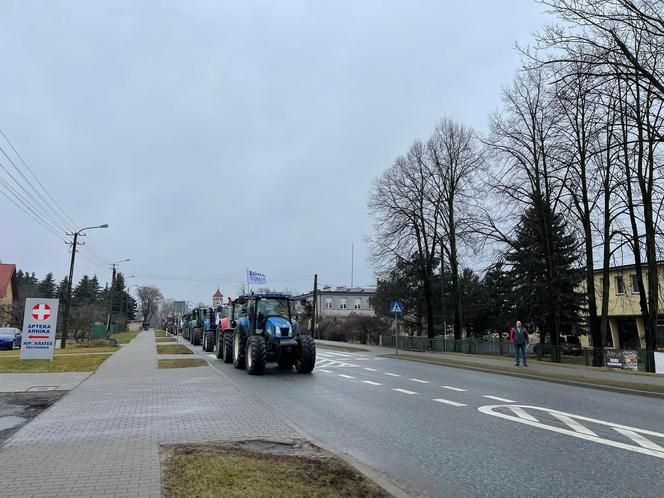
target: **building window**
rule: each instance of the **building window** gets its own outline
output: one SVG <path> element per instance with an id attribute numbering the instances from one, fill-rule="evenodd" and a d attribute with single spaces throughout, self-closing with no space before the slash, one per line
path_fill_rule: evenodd
<path id="1" fill-rule="evenodd" d="M 639 280 L 637 274 L 632 274 L 631 277 L 632 293 L 634 294 L 638 294 L 639 292 Z"/>
<path id="2" fill-rule="evenodd" d="M 347 299 L 345 298 L 341 298 L 340 301 L 340 309 L 347 309 Z"/>
<path id="3" fill-rule="evenodd" d="M 354 302 L 354 309 L 358 310 L 361 309 L 361 300 L 360 298 L 356 298 Z"/>
<path id="4" fill-rule="evenodd" d="M 332 298 L 326 298 L 325 301 L 325 305 L 326 309 L 332 309 Z"/>
<path id="5" fill-rule="evenodd" d="M 616 294 L 619 295 L 624 295 L 625 293 L 625 289 L 624 280 L 622 275 L 620 275 L 615 277 L 616 285 Z"/>

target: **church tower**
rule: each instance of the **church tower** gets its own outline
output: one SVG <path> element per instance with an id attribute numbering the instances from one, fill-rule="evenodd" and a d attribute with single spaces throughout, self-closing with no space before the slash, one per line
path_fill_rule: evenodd
<path id="1" fill-rule="evenodd" d="M 223 294 L 221 293 L 219 288 L 218 287 L 215 293 L 214 293 L 212 302 L 214 310 L 215 309 L 223 304 Z"/>

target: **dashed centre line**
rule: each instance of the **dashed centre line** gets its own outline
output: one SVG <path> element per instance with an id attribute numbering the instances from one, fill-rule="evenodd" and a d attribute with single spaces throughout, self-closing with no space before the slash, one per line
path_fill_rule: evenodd
<path id="1" fill-rule="evenodd" d="M 420 383 L 424 384 L 428 384 L 430 383 L 429 381 L 413 378 L 409 379 L 409 380 Z"/>
<path id="2" fill-rule="evenodd" d="M 488 395 L 483 395 L 482 397 L 489 399 L 490 399 L 507 403 L 515 403 L 515 401 L 499 397 Z"/>
<path id="3" fill-rule="evenodd" d="M 401 375 L 392 373 L 388 372 L 385 372 L 385 375 L 396 377 L 401 377 L 399 376 Z"/>
<path id="4" fill-rule="evenodd" d="M 363 380 L 365 381 L 361 381 L 364 383 L 375 386 L 380 386 L 383 384 L 367 380 Z"/>
<path id="5" fill-rule="evenodd" d="M 465 392 L 468 390 L 451 386 L 441 386 L 442 388 L 455 391 L 461 392 Z"/>
<path id="6" fill-rule="evenodd" d="M 353 376 L 343 374 L 339 374 L 338 376 L 344 378 L 351 379 L 355 379 L 355 377 Z"/>
<path id="7" fill-rule="evenodd" d="M 371 368 L 367 367 L 364 367 L 364 369 L 368 371 L 375 372 L 378 370 L 376 369 Z"/>
<path id="8" fill-rule="evenodd" d="M 415 395 L 419 394 L 419 393 L 404 389 L 396 388 L 392 390 L 394 391 L 411 395 Z"/>
<path id="9" fill-rule="evenodd" d="M 318 371 L 326 373 L 332 373 L 331 371 L 323 369 L 317 369 L 317 371 Z"/>
<path id="10" fill-rule="evenodd" d="M 433 399 L 433 401 L 453 406 L 458 407 L 463 407 L 468 405 L 461 403 L 445 399 Z"/>

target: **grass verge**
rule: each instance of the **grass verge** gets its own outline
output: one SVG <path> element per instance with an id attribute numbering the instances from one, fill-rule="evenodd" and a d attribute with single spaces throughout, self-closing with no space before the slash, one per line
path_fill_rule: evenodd
<path id="1" fill-rule="evenodd" d="M 176 338 L 168 337 L 159 337 L 155 338 L 155 340 L 156 343 L 172 342 L 176 342 Z"/>
<path id="2" fill-rule="evenodd" d="M 514 375 L 521 377 L 528 377 L 536 379 L 553 380 L 587 384 L 600 387 L 615 388 L 649 392 L 653 393 L 664 394 L 664 386 L 641 383 L 618 381 L 620 380 L 600 379 L 579 375 L 573 375 L 562 372 L 546 372 L 530 369 L 522 369 L 518 370 L 513 367 L 480 364 L 472 362 L 468 362 L 433 358 L 424 358 L 413 355 L 404 354 L 400 353 L 398 356 L 394 355 L 389 355 L 390 357 L 406 359 L 412 361 L 449 366 L 454 366 L 492 372 Z"/>
<path id="3" fill-rule="evenodd" d="M 154 333 L 155 337 L 168 337 L 168 335 L 166 331 L 160 330 L 156 330 Z"/>
<path id="4" fill-rule="evenodd" d="M 124 332 L 116 333 L 112 334 L 112 338 L 116 339 L 119 344 L 126 344 L 128 343 L 136 337 L 139 333 L 140 332 L 132 332 L 126 331 L 128 332 Z"/>
<path id="5" fill-rule="evenodd" d="M 157 354 L 193 354 L 193 351 L 183 345 L 179 344 L 175 344 L 171 345 L 157 345 Z"/>
<path id="6" fill-rule="evenodd" d="M 45 360 L 30 360 L 20 361 L 18 356 L 14 357 L 0 357 L 0 373 L 22 373 L 45 372 L 78 372 L 95 371 L 111 354 L 83 354 L 79 355 L 69 354 L 61 354 L 55 356 L 53 361 Z"/>
<path id="7" fill-rule="evenodd" d="M 196 358 L 187 358 L 183 359 L 158 359 L 158 368 L 162 369 L 179 368 L 184 368 L 204 366 L 208 364 L 205 360 Z"/>
<path id="8" fill-rule="evenodd" d="M 93 353 L 111 353 L 116 351 L 120 348 L 116 347 L 101 347 L 79 348 L 73 348 L 71 349 L 67 347 L 66 349 L 55 349 L 54 353 L 56 356 L 63 355 L 83 355 Z M 20 357 L 20 350 L 16 349 L 17 350 L 12 350 L 0 351 L 0 358 L 9 357 Z"/>
<path id="9" fill-rule="evenodd" d="M 304 453 L 293 445 L 256 442 L 248 442 L 248 447 L 225 445 L 181 445 L 168 447 L 168 455 L 164 459 L 162 472 L 165 496 L 172 498 L 223 496 L 229 498 L 241 497 L 264 498 L 303 498 L 307 497 L 329 498 L 343 496 L 351 496 L 371 498 L 388 497 L 387 493 L 346 463 L 316 448 Z M 265 445 L 270 446 L 269 451 L 256 451 L 250 448 L 262 449 Z"/>

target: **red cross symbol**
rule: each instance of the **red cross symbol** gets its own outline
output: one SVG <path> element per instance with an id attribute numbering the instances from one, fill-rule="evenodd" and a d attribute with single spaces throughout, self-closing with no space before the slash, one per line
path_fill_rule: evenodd
<path id="1" fill-rule="evenodd" d="M 51 307 L 47 304 L 39 304 L 34 306 L 32 310 L 32 314 L 33 318 L 39 321 L 45 320 L 49 318 L 51 314 Z"/>

